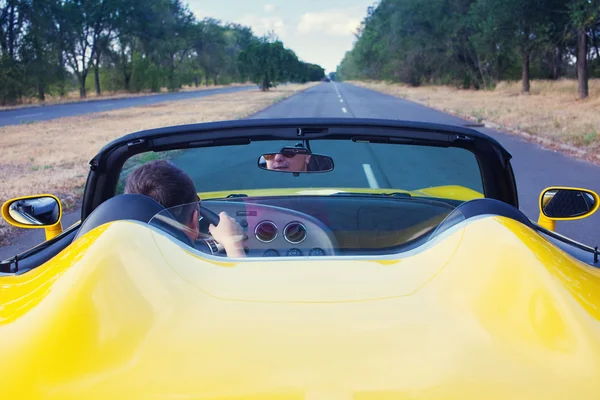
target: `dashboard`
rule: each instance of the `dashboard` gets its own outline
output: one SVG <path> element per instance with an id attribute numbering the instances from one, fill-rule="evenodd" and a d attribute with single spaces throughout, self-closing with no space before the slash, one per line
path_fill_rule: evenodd
<path id="1" fill-rule="evenodd" d="M 418 239 L 424 237 L 424 232 L 431 232 L 456 206 L 445 202 L 417 198 L 403 199 L 393 199 L 365 196 L 281 196 L 279 197 L 239 197 L 215 200 L 203 200 L 201 204 L 216 213 L 224 211 L 238 222 L 244 231 L 243 247 L 249 257 L 298 257 L 329 256 L 342 254 L 387 252 L 391 248 L 408 243 L 418 244 Z M 209 223 L 200 219 L 200 230 L 207 234 Z"/>
<path id="2" fill-rule="evenodd" d="M 218 213 L 224 211 L 238 222 L 244 231 L 243 247 L 247 255 L 257 257 L 279 257 L 326 256 L 334 255 L 337 247 L 337 241 L 333 232 L 320 220 L 304 213 L 276 206 L 252 203 L 205 201 L 203 205 Z M 200 231 L 208 233 L 208 224 L 200 218 Z"/>

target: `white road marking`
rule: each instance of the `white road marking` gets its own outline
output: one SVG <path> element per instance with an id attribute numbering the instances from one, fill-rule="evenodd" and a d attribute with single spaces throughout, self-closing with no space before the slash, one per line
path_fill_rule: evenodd
<path id="1" fill-rule="evenodd" d="M 334 87 L 337 93 L 339 100 L 340 98 L 340 103 L 344 103 L 344 101 L 342 97 L 341 93 L 340 93 L 336 83 L 334 81 L 333 83 Z M 349 111 L 344 107 L 341 108 L 341 109 L 344 114 L 345 114 Z"/>
<path id="2" fill-rule="evenodd" d="M 366 177 L 369 184 L 370 188 L 374 189 L 378 189 L 379 187 L 378 183 L 376 179 L 370 164 L 363 164 L 363 169 Z"/>
<path id="3" fill-rule="evenodd" d="M 341 97 L 341 95 L 338 88 L 336 83 L 334 81 L 333 83 L 334 87 L 339 97 Z"/>
<path id="4" fill-rule="evenodd" d="M 25 118 L 30 117 L 43 115 L 43 113 L 34 113 L 30 114 L 27 114 L 15 116 L 12 118 Z"/>

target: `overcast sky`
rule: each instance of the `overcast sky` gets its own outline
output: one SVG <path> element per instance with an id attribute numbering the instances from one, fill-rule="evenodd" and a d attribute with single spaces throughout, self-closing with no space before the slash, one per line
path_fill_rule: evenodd
<path id="1" fill-rule="evenodd" d="M 334 71 L 346 52 L 352 48 L 355 31 L 366 14 L 367 7 L 373 4 L 375 0 L 269 0 L 265 1 L 255 0 L 187 0 L 190 8 L 198 18 L 211 17 L 227 22 L 239 23 L 251 27 L 254 33 L 259 36 L 271 30 L 275 31 L 285 46 L 295 51 L 301 60 L 321 65 L 328 72 Z"/>

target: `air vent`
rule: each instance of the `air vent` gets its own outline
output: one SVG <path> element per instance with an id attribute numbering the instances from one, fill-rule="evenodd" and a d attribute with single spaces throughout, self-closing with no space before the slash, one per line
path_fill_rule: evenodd
<path id="1" fill-rule="evenodd" d="M 278 233 L 277 227 L 273 222 L 269 221 L 263 221 L 258 224 L 255 229 L 255 236 L 260 242 L 267 243 L 272 242 L 277 236 L 277 231 Z"/>
<path id="2" fill-rule="evenodd" d="M 306 239 L 307 233 L 306 227 L 302 224 L 298 222 L 290 222 L 285 228 L 283 233 L 284 237 L 289 243 L 296 244 L 303 242 Z"/>

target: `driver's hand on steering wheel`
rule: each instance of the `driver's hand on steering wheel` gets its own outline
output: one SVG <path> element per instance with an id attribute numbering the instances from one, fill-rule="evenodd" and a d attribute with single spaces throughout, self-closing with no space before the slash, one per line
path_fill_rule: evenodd
<path id="1" fill-rule="evenodd" d="M 245 252 L 242 245 L 243 235 L 243 231 L 241 227 L 234 218 L 230 217 L 227 213 L 221 212 L 219 215 L 219 223 L 216 227 L 210 223 L 209 231 L 215 240 L 224 247 L 228 257 L 245 257 Z"/>

